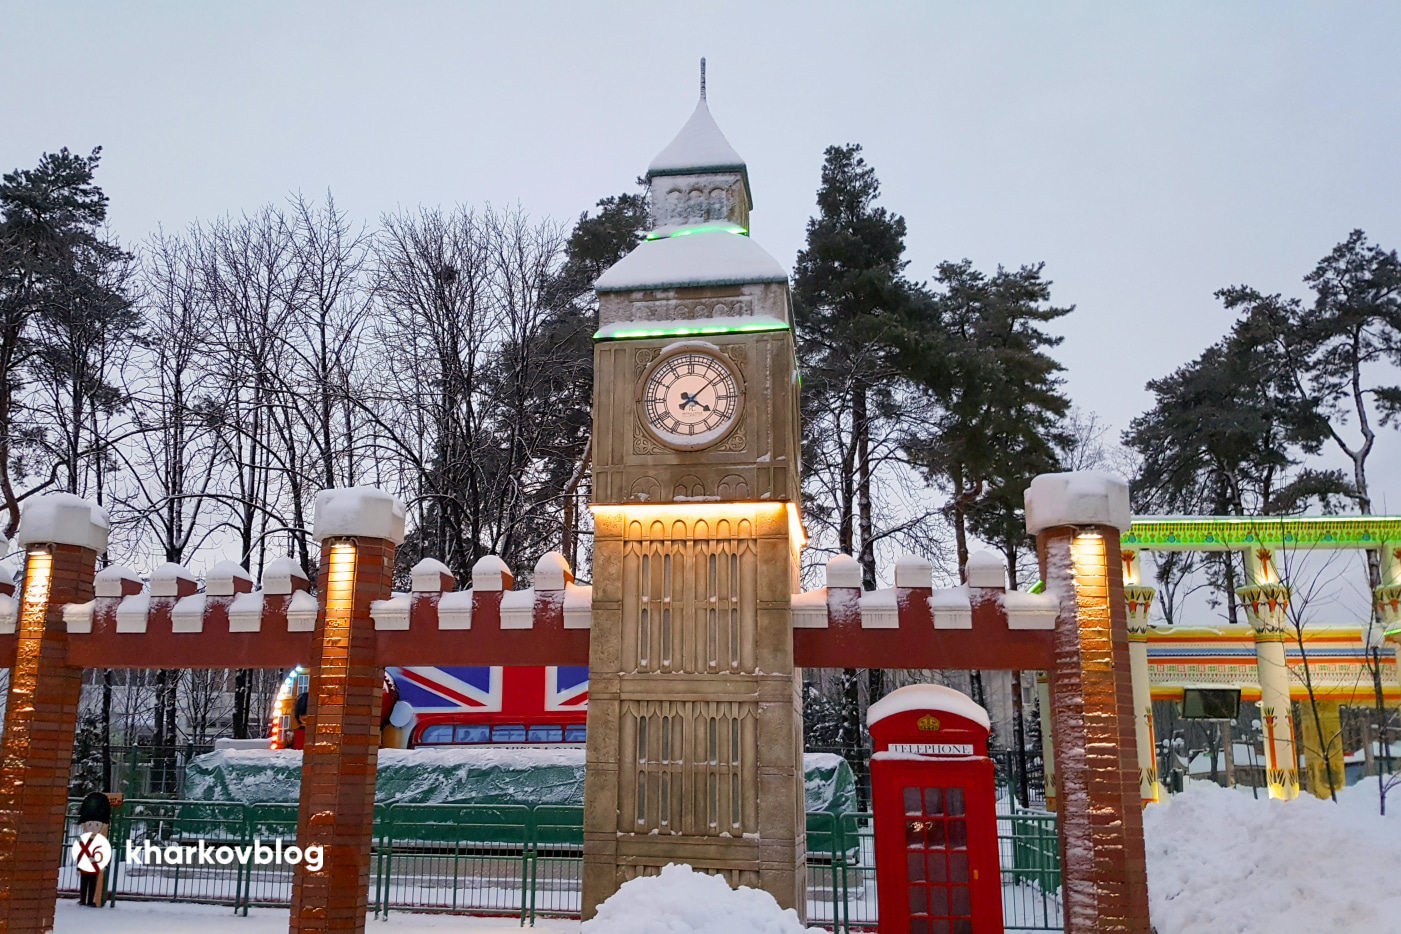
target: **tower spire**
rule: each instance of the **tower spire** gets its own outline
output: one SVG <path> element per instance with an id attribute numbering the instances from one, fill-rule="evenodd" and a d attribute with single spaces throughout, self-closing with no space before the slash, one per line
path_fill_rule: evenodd
<path id="1" fill-rule="evenodd" d="M 703 101 L 706 100 L 706 61 L 703 56 L 700 60 L 700 96 Z"/>

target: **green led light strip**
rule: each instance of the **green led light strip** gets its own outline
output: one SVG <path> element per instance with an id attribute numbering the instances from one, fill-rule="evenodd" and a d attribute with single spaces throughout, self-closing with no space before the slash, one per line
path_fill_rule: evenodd
<path id="1" fill-rule="evenodd" d="M 736 333 L 787 330 L 788 326 L 781 323 L 758 323 L 736 326 L 685 326 L 651 329 L 634 329 L 618 331 L 607 335 L 601 330 L 594 335 L 595 339 L 615 339 Z"/>
<path id="2" fill-rule="evenodd" d="M 703 225 L 684 228 L 668 233 L 647 232 L 645 239 L 654 240 L 690 235 L 698 232 L 722 231 L 738 235 L 748 235 L 747 229 L 737 225 Z"/>
<path id="3" fill-rule="evenodd" d="M 1130 529 L 1120 537 L 1122 546 L 1155 550 L 1223 550 L 1249 547 L 1254 545 L 1331 548 L 1374 548 L 1384 543 L 1401 542 L 1401 517 L 1387 516 L 1223 517 L 1158 517 L 1140 516 L 1133 519 Z"/>

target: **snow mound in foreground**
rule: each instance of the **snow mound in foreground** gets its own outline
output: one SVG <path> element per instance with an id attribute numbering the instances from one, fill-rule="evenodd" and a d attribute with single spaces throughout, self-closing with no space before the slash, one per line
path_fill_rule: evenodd
<path id="1" fill-rule="evenodd" d="M 600 905 L 596 917 L 580 925 L 580 934 L 743 934 L 803 934 L 806 930 L 792 909 L 781 909 L 772 895 L 764 891 L 747 887 L 733 889 L 719 876 L 696 872 L 689 865 L 667 864 L 659 875 L 639 877 L 624 883 L 615 894 Z"/>
<path id="2" fill-rule="evenodd" d="M 1144 811 L 1151 919 L 1159 934 L 1316 934 L 1335 931 L 1374 934 L 1401 934 L 1401 887 L 1394 882 L 1394 868 L 1401 865 L 1401 795 L 1389 795 L 1387 817 L 1379 817 L 1375 777 L 1340 791 L 1338 804 L 1306 794 L 1294 801 L 1254 800 L 1250 794 L 1202 783 Z"/>

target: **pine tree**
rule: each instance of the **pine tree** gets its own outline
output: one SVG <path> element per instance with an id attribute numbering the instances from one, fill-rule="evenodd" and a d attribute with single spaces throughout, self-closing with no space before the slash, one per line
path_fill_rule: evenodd
<path id="1" fill-rule="evenodd" d="M 113 266 L 126 263 L 127 255 L 103 237 L 100 229 L 106 217 L 108 198 L 93 180 L 100 158 L 100 147 L 84 158 L 66 150 L 43 154 L 37 168 L 6 173 L 0 181 L 0 505 L 8 514 L 4 535 L 12 537 L 18 525 L 20 500 L 54 482 L 66 466 L 65 487 L 76 488 L 76 460 L 85 454 L 79 443 L 89 412 L 70 409 L 60 464 L 25 459 L 36 450 L 33 441 L 48 438 L 54 425 L 47 419 L 36 421 L 26 404 L 27 383 L 35 367 L 49 372 L 83 402 L 108 393 L 112 388 L 100 379 L 93 381 L 87 339 L 108 336 L 105 314 L 126 315 L 126 303 L 109 276 Z M 34 474 L 34 486 L 25 492 L 16 487 L 26 474 Z M 42 339 L 35 329 L 44 322 Z M 98 399 L 97 405 L 110 404 L 110 399 Z M 113 324 L 129 325 L 128 318 Z"/>

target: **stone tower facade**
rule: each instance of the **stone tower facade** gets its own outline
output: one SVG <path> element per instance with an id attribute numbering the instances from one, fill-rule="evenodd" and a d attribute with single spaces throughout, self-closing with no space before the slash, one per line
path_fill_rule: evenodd
<path id="1" fill-rule="evenodd" d="M 629 878 L 656 873 L 668 862 L 681 862 L 772 893 L 781 905 L 803 912 L 806 885 L 800 692 L 794 664 L 791 608 L 800 550 L 798 381 L 786 270 L 747 236 L 751 197 L 745 165 L 715 125 L 703 96 L 685 127 L 649 168 L 653 229 L 645 242 L 597 280 L 601 324 L 595 351 L 593 510 L 595 529 L 585 821 L 584 918 Z"/>

